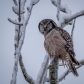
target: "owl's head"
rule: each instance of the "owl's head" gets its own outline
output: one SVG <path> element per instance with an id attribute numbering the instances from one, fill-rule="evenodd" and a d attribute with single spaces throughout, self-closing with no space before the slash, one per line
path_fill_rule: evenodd
<path id="1" fill-rule="evenodd" d="M 45 36 L 47 34 L 53 29 L 57 27 L 57 25 L 53 20 L 49 19 L 45 19 L 41 21 L 40 22 L 38 26 L 40 32 Z"/>

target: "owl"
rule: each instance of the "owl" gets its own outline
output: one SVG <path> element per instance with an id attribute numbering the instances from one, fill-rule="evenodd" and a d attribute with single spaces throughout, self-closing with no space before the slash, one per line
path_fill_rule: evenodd
<path id="1" fill-rule="evenodd" d="M 78 74 L 74 65 L 75 64 L 79 65 L 79 63 L 75 58 L 75 53 L 73 47 L 73 43 L 71 38 L 68 32 L 61 28 L 57 26 L 55 22 L 53 20 L 49 19 L 45 19 L 41 21 L 38 26 L 40 33 L 44 35 L 45 40 L 44 41 L 44 45 L 45 49 L 48 54 L 50 58 L 51 59 L 52 59 L 57 55 L 59 55 L 59 60 L 61 60 L 63 64 L 64 65 L 68 66 L 68 67 L 75 76 L 78 76 Z"/>

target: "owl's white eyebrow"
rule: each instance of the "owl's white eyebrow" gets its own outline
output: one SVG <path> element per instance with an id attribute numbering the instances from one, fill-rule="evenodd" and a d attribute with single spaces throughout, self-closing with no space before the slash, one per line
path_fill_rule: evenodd
<path id="1" fill-rule="evenodd" d="M 39 23 L 42 24 L 44 23 Z"/>
<path id="2" fill-rule="evenodd" d="M 48 21 L 47 24 L 51 22 L 49 21 Z"/>

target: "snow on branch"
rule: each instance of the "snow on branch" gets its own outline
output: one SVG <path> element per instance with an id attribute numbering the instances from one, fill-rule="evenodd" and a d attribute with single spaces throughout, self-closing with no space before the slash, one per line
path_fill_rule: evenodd
<path id="1" fill-rule="evenodd" d="M 60 11 L 62 11 L 63 12 L 71 15 L 71 11 L 67 5 L 64 5 L 60 4 Z M 56 6 L 57 8 L 58 5 L 57 0 L 51 0 L 52 4 Z M 61 4 L 61 1 L 60 2 Z"/>
<path id="2" fill-rule="evenodd" d="M 35 84 L 42 84 L 43 80 L 44 82 L 43 78 L 45 74 L 45 72 L 48 73 L 46 72 L 48 65 L 49 61 L 49 57 L 48 54 L 46 55 L 45 56 L 43 63 L 42 62 L 41 68 L 37 77 Z"/>
<path id="3" fill-rule="evenodd" d="M 40 1 L 38 0 L 31 0 L 31 4 L 34 5 L 38 3 Z"/>
<path id="4" fill-rule="evenodd" d="M 46 68 L 43 78 L 41 84 L 45 84 L 45 83 L 47 76 L 47 70 L 49 69 Z M 48 66 L 47 65 L 47 67 L 48 67 Z"/>
<path id="5" fill-rule="evenodd" d="M 26 0 L 21 0 L 21 5 L 22 9 L 24 5 L 25 7 Z"/>
<path id="6" fill-rule="evenodd" d="M 65 12 L 63 13 L 67 13 L 63 16 L 60 15 L 59 21 L 58 22 L 58 26 L 62 28 L 66 26 L 67 24 L 65 24 L 64 21 L 64 17 L 70 16 L 71 15 L 71 11 L 67 5 L 64 5 L 60 4 L 60 11 Z M 59 5 L 57 0 L 51 0 L 52 4 L 56 6 L 58 10 L 58 5 Z M 73 21 L 72 21 L 68 23 L 70 25 L 72 25 Z M 62 2 L 60 1 L 59 1 L 60 3 Z"/>
<path id="7" fill-rule="evenodd" d="M 23 25 L 23 23 L 21 22 L 17 22 L 13 20 L 12 21 L 9 17 L 8 20 L 9 21 L 14 24 L 19 25 Z"/>
<path id="8" fill-rule="evenodd" d="M 18 15 L 19 15 L 19 6 L 14 6 L 16 7 L 12 7 L 12 9 L 14 12 L 15 13 Z M 25 13 L 25 11 L 21 9 L 20 11 L 20 15 L 21 14 Z"/>
<path id="9" fill-rule="evenodd" d="M 62 17 L 59 21 L 58 23 L 59 27 L 63 28 L 64 27 L 71 21 L 79 17 L 84 15 L 84 10 L 81 11 L 72 15 L 66 15 L 62 16 Z"/>
<path id="10" fill-rule="evenodd" d="M 34 84 L 34 81 L 31 76 L 28 75 L 26 71 L 25 67 L 22 60 L 22 55 L 20 53 L 19 63 L 23 74 L 25 79 L 28 83 Z"/>
<path id="11" fill-rule="evenodd" d="M 25 38 L 26 25 L 27 26 L 31 14 L 31 12 L 33 5 L 35 5 L 39 0 L 31 0 L 30 6 L 29 6 L 30 10 L 28 9 L 28 11 L 27 11 L 27 16 L 26 19 L 23 19 L 24 16 L 22 15 L 20 16 L 21 13 L 20 13 L 20 10 L 24 11 L 25 2 L 26 2 L 26 0 L 23 1 L 23 3 L 21 3 L 21 0 L 19 0 L 18 7 L 19 7 L 19 11 L 18 12 L 19 12 L 19 22 L 21 21 L 21 22 L 23 22 L 23 25 L 22 26 L 18 26 L 19 27 L 19 33 L 17 32 L 18 34 L 17 35 L 19 36 L 20 33 L 21 33 L 21 37 L 20 38 L 18 37 L 19 38 L 18 41 L 15 42 L 15 45 L 17 43 L 18 46 L 16 47 L 16 49 L 15 49 L 15 54 L 16 56 L 15 56 L 14 68 L 13 67 L 12 80 L 11 80 L 10 84 L 16 84 L 17 71 L 18 71 L 18 61 L 19 61 L 19 57 L 20 57 L 21 49 L 24 42 L 24 38 Z M 15 24 L 19 24 L 20 25 L 18 22 L 13 21 L 14 20 L 8 19 L 11 22 Z M 14 0 L 14 4 L 16 0 Z M 16 3 L 15 6 L 17 6 Z M 20 7 L 20 5 L 23 5 Z M 18 8 L 16 7 L 16 8 Z M 21 17 L 23 17 L 21 18 Z M 22 21 L 21 20 L 22 20 Z M 21 28 L 21 29 L 20 29 Z M 17 37 L 17 36 L 16 37 Z"/>
<path id="12" fill-rule="evenodd" d="M 57 0 L 57 4 L 58 2 L 57 7 L 57 19 L 59 22 L 60 14 L 60 10 L 61 0 Z"/>
<path id="13" fill-rule="evenodd" d="M 75 14 L 74 14 L 67 18 L 65 18 L 65 23 L 67 23 L 71 21 L 72 21 L 72 20 L 84 15 L 84 10 L 83 10 L 79 12 Z"/>
<path id="14" fill-rule="evenodd" d="M 62 28 L 69 24 L 70 25 L 72 25 L 73 21 L 72 20 L 77 18 L 78 17 L 83 16 L 84 14 L 84 10 L 81 11 L 75 14 L 71 15 L 71 11 L 67 5 L 64 5 L 60 4 L 60 11 L 65 12 L 63 13 L 67 13 L 63 15 L 64 14 L 60 15 L 60 17 L 58 22 L 58 26 Z M 59 0 L 51 0 L 52 4 L 54 4 L 57 8 L 58 10 L 58 4 L 59 6 L 58 1 Z M 61 2 L 60 1 L 60 3 L 61 3 Z"/>
<path id="15" fill-rule="evenodd" d="M 13 0 L 14 4 L 17 6 L 18 5 L 16 0 Z"/>

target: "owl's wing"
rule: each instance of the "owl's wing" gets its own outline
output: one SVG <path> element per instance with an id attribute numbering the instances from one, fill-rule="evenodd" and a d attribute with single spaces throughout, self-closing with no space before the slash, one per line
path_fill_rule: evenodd
<path id="1" fill-rule="evenodd" d="M 73 47 L 73 42 L 71 37 L 68 32 L 64 30 L 61 28 L 57 27 L 56 30 L 59 31 L 61 35 L 66 42 L 67 44 L 65 46 L 66 51 L 68 52 L 72 61 L 73 62 L 78 65 L 79 65 L 79 63 L 75 58 L 75 53 Z"/>

